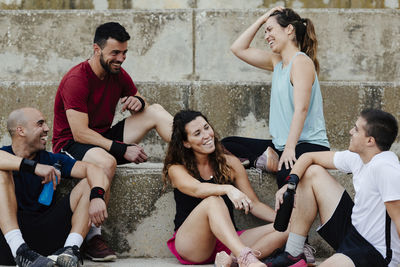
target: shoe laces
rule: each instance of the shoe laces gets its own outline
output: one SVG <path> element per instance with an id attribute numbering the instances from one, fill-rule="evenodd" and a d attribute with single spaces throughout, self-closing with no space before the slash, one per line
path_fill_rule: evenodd
<path id="1" fill-rule="evenodd" d="M 17 255 L 16 260 L 18 261 L 18 265 L 21 267 L 26 267 L 30 265 L 32 263 L 38 258 L 40 257 L 40 255 L 34 251 L 30 249 L 27 246 Z"/>
<path id="2" fill-rule="evenodd" d="M 84 264 L 82 254 L 81 256 L 80 250 L 78 246 L 74 245 L 72 248 L 72 251 L 73 253 L 78 259 L 81 263 L 82 265 Z"/>
<path id="3" fill-rule="evenodd" d="M 304 253 L 307 259 L 308 258 L 314 258 L 314 254 L 316 253 L 316 249 L 310 245 L 306 243 L 304 245 Z"/>

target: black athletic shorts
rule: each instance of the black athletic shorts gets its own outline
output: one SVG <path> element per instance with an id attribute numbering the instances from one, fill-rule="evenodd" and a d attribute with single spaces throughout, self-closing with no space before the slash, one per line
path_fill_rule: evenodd
<path id="1" fill-rule="evenodd" d="M 17 214 L 18 223 L 24 239 L 28 246 L 33 250 L 44 256 L 50 255 L 59 249 L 63 247 L 71 229 L 71 220 L 73 214 L 70 205 L 70 193 L 57 202 L 56 204 L 44 213 L 40 213 L 23 211 L 18 211 Z M 2 233 L 0 233 L 0 265 L 15 265 L 14 259 L 12 255 L 11 250 Z"/>
<path id="2" fill-rule="evenodd" d="M 358 232 L 352 224 L 351 219 L 352 209 L 354 205 L 353 201 L 345 190 L 338 205 L 332 216 L 323 226 L 318 229 L 318 232 L 323 239 L 339 253 L 346 255 L 352 260 L 356 267 L 379 267 L 388 266 L 382 255 L 364 238 Z"/>
<path id="3" fill-rule="evenodd" d="M 93 148 L 97 147 L 98 146 L 87 144 L 83 144 L 75 141 L 71 139 L 68 142 L 62 149 L 61 152 L 65 153 L 69 155 L 76 160 L 82 160 L 87 151 Z M 101 135 L 108 139 L 123 142 L 123 135 L 125 122 L 125 118 L 116 124 L 104 133 Z M 124 159 L 122 160 L 117 160 L 118 165 L 122 164 L 131 163 L 130 162 Z"/>

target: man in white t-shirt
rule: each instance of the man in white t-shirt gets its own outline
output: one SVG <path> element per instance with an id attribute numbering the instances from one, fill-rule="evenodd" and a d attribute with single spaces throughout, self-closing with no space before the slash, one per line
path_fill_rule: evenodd
<path id="1" fill-rule="evenodd" d="M 343 267 L 352 266 L 398 266 L 400 259 L 400 169 L 398 157 L 392 152 L 388 151 L 397 136 L 398 126 L 396 119 L 389 113 L 379 110 L 363 110 L 350 132 L 351 138 L 348 150 L 340 152 L 315 152 L 303 154 L 296 163 L 287 179 L 298 183 L 296 194 L 296 205 L 292 213 L 289 237 L 284 251 L 273 258 L 269 258 L 264 262 L 269 266 L 307 266 L 304 260 L 303 247 L 308 232 L 318 212 L 320 217 L 322 226 L 318 229 L 318 233 L 336 250 L 335 254 L 323 262 L 320 266 L 339 266 Z M 337 169 L 346 173 L 352 173 L 355 192 L 354 202 L 340 184 L 325 169 Z M 288 186 L 284 186 L 276 193 L 276 210 L 283 201 L 283 194 Z M 386 219 L 389 226 L 391 231 L 386 231 Z"/>

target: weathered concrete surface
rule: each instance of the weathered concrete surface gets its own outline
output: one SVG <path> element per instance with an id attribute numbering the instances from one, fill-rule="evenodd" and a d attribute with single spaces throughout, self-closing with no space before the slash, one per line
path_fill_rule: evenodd
<path id="1" fill-rule="evenodd" d="M 270 81 L 271 74 L 252 67 L 236 58 L 229 50 L 231 44 L 255 19 L 266 11 L 262 9 L 241 10 L 235 9 L 180 9 L 182 10 L 106 11 L 0 11 L 0 53 L 0 80 L 25 81 L 60 81 L 62 77 L 71 67 L 89 57 L 92 52 L 92 40 L 96 26 L 107 21 L 119 21 L 125 26 L 132 37 L 128 47 L 129 51 L 124 67 L 132 76 L 135 81 L 181 81 L 192 80 L 233 81 Z M 351 9 L 305 9 L 297 10 L 302 16 L 311 18 L 314 22 L 319 43 L 319 58 L 321 67 L 320 80 L 379 81 L 400 81 L 399 55 L 400 39 L 395 37 L 400 35 L 400 10 L 386 9 L 373 10 Z M 260 30 L 253 45 L 267 50 L 262 35 L 263 30 Z"/>
<path id="2" fill-rule="evenodd" d="M 161 178 L 162 164 L 151 164 L 147 163 L 138 165 L 130 164 L 118 167 L 111 189 L 111 199 L 108 207 L 109 217 L 103 228 L 103 232 L 113 249 L 117 251 L 120 256 L 125 257 L 172 257 L 165 243 L 173 234 L 173 221 L 175 214 L 175 204 L 171 187 L 162 193 L 163 184 Z M 264 174 L 261 178 L 255 170 L 248 170 L 250 182 L 260 200 L 272 207 L 274 206 L 274 196 L 277 188 L 274 176 Z M 235 220 L 239 229 L 246 229 L 265 224 L 266 223 L 250 215 L 246 215 L 242 212 L 235 211 Z M 324 258 L 333 252 L 322 239 L 313 231 L 319 223 L 316 221 L 310 235 L 310 242 L 317 250 L 317 255 Z M 354 193 L 350 176 L 332 172 L 339 182 L 344 185 L 352 196 Z M 67 184 L 62 188 L 63 192 L 71 186 Z"/>
<path id="3" fill-rule="evenodd" d="M 108 21 L 117 21 L 126 27 L 132 37 L 128 47 L 129 53 L 128 60 L 124 63 L 124 67 L 132 76 L 134 80 L 158 81 L 181 80 L 192 74 L 192 10 L 179 10 L 167 11 L 155 10 L 147 12 L 137 11 L 107 11 L 101 12 L 80 10 L 78 11 L 0 11 L 0 41 L 1 52 L 0 53 L 1 71 L 0 80 L 25 81 L 60 81 L 63 75 L 73 66 L 90 57 L 92 53 L 92 46 L 94 33 L 97 26 Z"/>
<path id="4" fill-rule="evenodd" d="M 223 8 L 228 9 L 236 8 L 240 9 L 257 8 L 264 8 L 273 7 L 279 5 L 295 8 L 399 8 L 400 2 L 397 0 L 379 0 L 375 1 L 357 0 L 296 0 L 292 1 L 272 0 L 249 0 L 245 1 L 241 0 L 54 0 L 50 1 L 46 0 L 0 0 L 0 8 L 5 9 L 94 9 L 98 10 L 117 9 L 152 9 L 156 8 L 165 9 L 188 8 Z"/>
<path id="5" fill-rule="evenodd" d="M 400 41 L 394 37 L 400 35 L 400 27 L 392 28 L 393 25 L 400 25 L 400 14 L 398 10 L 349 10 L 309 9 L 307 10 L 298 10 L 302 17 L 309 17 L 314 23 L 319 44 L 318 57 L 321 68 L 319 79 L 328 81 L 337 80 L 362 81 L 398 81 L 400 76 L 400 56 L 398 52 L 400 45 Z M 234 57 L 229 48 L 236 38 L 262 14 L 261 10 L 236 11 L 230 10 L 199 10 L 196 14 L 196 75 L 202 80 L 267 81 L 271 80 L 271 73 L 251 66 Z M 263 39 L 263 29 L 259 29 L 252 46 L 267 49 Z M 372 28 L 377 29 L 371 32 Z"/>
<path id="6" fill-rule="evenodd" d="M 250 82 L 174 82 L 154 83 L 138 82 L 137 85 L 142 95 L 151 103 L 160 103 L 169 113 L 174 114 L 180 110 L 189 108 L 201 111 L 207 116 L 221 137 L 234 135 L 261 138 L 269 138 L 268 120 L 269 116 L 269 101 L 270 83 Z M 328 138 L 331 144 L 331 148 L 335 150 L 347 148 L 349 140 L 349 131 L 353 126 L 360 111 L 365 108 L 381 108 L 391 113 L 400 121 L 400 84 L 384 82 L 322 82 L 321 86 L 324 103 L 324 109 Z M 54 96 L 57 89 L 58 83 L 18 82 L 20 83 L 0 82 L 0 145 L 9 144 L 10 140 L 6 131 L 6 120 L 10 112 L 18 107 L 29 106 L 36 107 L 44 113 L 51 128 L 52 124 Z M 151 156 L 150 161 L 159 162 L 163 159 L 166 148 L 165 144 L 153 130 L 142 142 L 147 153 Z M 399 137 L 391 150 L 400 155 Z M 115 122 L 128 115 L 128 112 L 121 114 L 118 107 Z"/>

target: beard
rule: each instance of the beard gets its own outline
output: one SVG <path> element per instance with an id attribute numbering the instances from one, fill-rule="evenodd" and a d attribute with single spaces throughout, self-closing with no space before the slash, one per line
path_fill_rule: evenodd
<path id="1" fill-rule="evenodd" d="M 120 68 L 116 70 L 113 70 L 111 66 L 111 64 L 115 62 L 118 63 L 120 62 L 116 61 L 110 61 L 108 64 L 104 59 L 103 55 L 101 52 L 100 59 L 100 63 L 104 70 L 109 74 L 114 74 L 112 75 L 119 74 L 120 72 Z"/>

